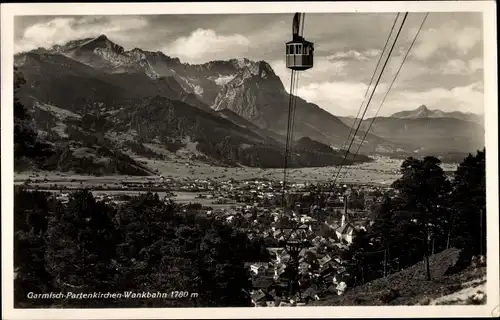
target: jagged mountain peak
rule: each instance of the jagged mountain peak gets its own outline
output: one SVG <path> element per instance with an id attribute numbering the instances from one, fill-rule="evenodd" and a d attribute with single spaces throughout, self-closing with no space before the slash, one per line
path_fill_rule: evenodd
<path id="1" fill-rule="evenodd" d="M 118 54 L 120 54 L 124 52 L 124 48 L 108 39 L 109 38 L 105 35 L 103 34 L 95 38 L 80 45 L 79 48 L 85 50 L 106 49 L 112 50 L 114 52 Z"/>
<path id="2" fill-rule="evenodd" d="M 238 70 L 241 70 L 245 72 L 249 72 L 252 75 L 257 75 L 262 78 L 267 78 L 268 75 L 275 75 L 274 71 L 270 65 L 266 62 L 262 60 L 258 61 L 251 60 L 247 58 L 240 58 L 236 59 L 232 59 L 228 61 Z"/>
<path id="3" fill-rule="evenodd" d="M 390 117 L 399 118 L 431 118 L 446 117 L 446 113 L 438 109 L 432 110 L 430 110 L 427 106 L 423 105 L 421 105 L 417 108 L 412 110 L 408 110 L 395 113 Z"/>
<path id="4" fill-rule="evenodd" d="M 96 40 L 102 41 L 104 41 L 108 40 L 107 36 L 104 34 L 99 35 L 96 39 Z"/>

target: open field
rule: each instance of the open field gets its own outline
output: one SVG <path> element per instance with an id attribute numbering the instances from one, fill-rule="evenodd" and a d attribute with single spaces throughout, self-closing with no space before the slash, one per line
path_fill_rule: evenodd
<path id="1" fill-rule="evenodd" d="M 245 167 L 216 167 L 201 163 L 161 161 L 142 158 L 137 158 L 153 170 L 158 170 L 158 176 L 141 177 L 125 176 L 120 175 L 99 177 L 53 172 L 36 172 L 16 173 L 14 179 L 16 184 L 22 183 L 28 179 L 43 180 L 35 184 L 42 186 L 62 185 L 72 188 L 84 186 L 90 187 L 100 185 L 106 185 L 107 187 L 120 186 L 122 182 L 134 182 L 138 183 L 157 180 L 155 179 L 161 175 L 166 178 L 172 178 L 178 180 L 211 179 L 216 180 L 226 180 L 231 179 L 240 180 L 265 178 L 275 180 L 283 180 L 283 169 L 265 169 Z M 402 160 L 381 157 L 372 162 L 344 167 L 338 181 L 349 183 L 378 184 L 387 185 L 399 177 L 399 170 Z M 337 173 L 338 167 L 322 167 L 320 168 L 311 168 L 289 169 L 288 180 L 294 182 L 325 182 L 333 179 Z M 447 171 L 455 170 L 456 166 L 443 163 L 442 168 Z"/>

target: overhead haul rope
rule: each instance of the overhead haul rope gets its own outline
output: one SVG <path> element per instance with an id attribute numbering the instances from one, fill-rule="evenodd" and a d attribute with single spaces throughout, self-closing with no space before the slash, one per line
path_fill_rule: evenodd
<path id="1" fill-rule="evenodd" d="M 295 86 L 293 90 L 294 98 L 294 103 L 292 109 L 291 124 L 290 131 L 291 129 L 290 137 L 291 145 L 288 153 L 292 153 L 293 145 L 294 137 L 293 139 L 294 131 L 294 126 L 296 110 L 297 98 L 296 94 L 295 94 L 298 88 L 298 82 L 300 73 L 298 72 L 297 71 L 296 76 Z M 299 35 L 303 38 L 303 34 L 305 22 L 305 13 L 302 13 L 301 30 Z"/>
<path id="2" fill-rule="evenodd" d="M 298 88 L 299 77 L 300 73 L 296 72 L 296 78 L 293 91 L 294 97 L 292 109 L 291 121 L 290 132 L 290 140 L 289 155 L 291 154 L 293 158 L 293 154 L 294 134 L 294 128 L 296 110 L 297 102 L 297 97 L 296 93 Z"/>
<path id="3" fill-rule="evenodd" d="M 291 77 L 290 86 L 289 96 L 290 95 L 289 101 L 287 129 L 286 141 L 285 146 L 284 162 L 283 179 L 282 194 L 282 198 L 283 214 L 286 207 L 286 200 L 285 198 L 287 185 L 288 173 L 288 167 L 289 163 L 288 158 L 292 151 L 294 142 L 293 138 L 296 103 L 297 98 L 295 92 L 297 88 L 298 83 L 299 73 L 292 69 Z M 305 13 L 302 13 L 302 19 L 299 34 L 302 38 L 303 34 L 304 26 Z"/>
<path id="4" fill-rule="evenodd" d="M 372 85 L 373 79 L 374 79 L 378 69 L 383 56 L 385 52 L 390 39 L 392 35 L 397 21 L 401 13 L 397 13 L 384 46 L 380 55 L 377 63 L 369 83 L 365 92 L 364 97 L 359 107 L 356 115 L 355 120 L 351 127 L 348 135 L 345 141 L 342 146 L 341 150 L 346 150 L 347 147 L 353 131 L 358 119 L 364 103 L 365 102 L 368 95 L 369 90 Z"/>
<path id="5" fill-rule="evenodd" d="M 354 161 L 355 157 L 358 155 L 362 145 L 364 142 L 374 122 L 380 111 L 396 80 L 409 54 L 414 45 L 423 26 L 427 18 L 429 13 L 426 13 L 415 36 L 406 53 L 387 91 L 376 112 L 370 122 L 368 129 L 366 130 L 361 142 L 358 147 L 357 151 L 353 155 L 352 161 Z M 344 175 L 344 180 L 346 176 L 349 169 L 347 168 Z"/>
<path id="6" fill-rule="evenodd" d="M 338 170 L 334 180 L 333 185 L 335 185 L 341 170 L 344 164 L 351 147 L 354 141 L 354 139 L 360 127 L 369 105 L 377 88 L 382 76 L 384 71 L 391 56 L 396 43 L 398 39 L 407 17 L 408 13 L 407 11 L 404 16 L 403 20 L 399 28 L 398 32 L 387 57 L 382 68 L 371 94 L 360 120 L 352 137 L 351 141 L 343 159 L 341 165 Z"/>
<path id="7" fill-rule="evenodd" d="M 292 70 L 290 84 L 290 93 L 289 100 L 288 113 L 287 132 L 285 145 L 284 162 L 283 178 L 282 193 L 282 201 L 283 211 L 285 210 L 286 204 L 285 195 L 286 191 L 287 173 L 288 161 L 288 157 L 290 142 L 290 135 L 291 117 L 293 105 L 293 91 L 295 80 L 295 70 Z"/>

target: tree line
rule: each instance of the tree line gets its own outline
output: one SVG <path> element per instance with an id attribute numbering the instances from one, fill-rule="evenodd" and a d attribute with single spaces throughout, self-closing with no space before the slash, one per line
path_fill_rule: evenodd
<path id="1" fill-rule="evenodd" d="M 122 205 L 113 205 L 96 200 L 90 191 L 82 190 L 71 195 L 68 203 L 63 203 L 46 193 L 15 188 L 14 238 L 15 298 L 16 307 L 107 307 L 242 307 L 251 305 L 250 296 L 251 286 L 249 271 L 243 263 L 247 261 L 268 261 L 267 252 L 258 238 L 251 242 L 246 234 L 216 219 L 200 215 L 194 207 L 181 208 L 178 204 L 166 204 L 155 194 L 149 193 L 134 197 Z M 29 299 L 27 293 L 70 292 L 76 293 L 109 292 L 157 292 L 186 291 L 199 294 L 195 298 L 171 299 Z"/>
<path id="2" fill-rule="evenodd" d="M 430 156 L 423 159 L 408 158 L 401 165 L 401 177 L 391 185 L 396 191 L 396 197 L 385 197 L 370 228 L 357 232 L 352 244 L 345 253 L 345 258 L 351 261 L 352 285 L 362 284 L 398 271 L 421 261 L 425 262 L 425 271 L 427 280 L 431 280 L 429 256 L 450 247 L 462 249 L 457 266 L 466 267 L 474 255 L 486 255 L 486 190 L 485 149 L 474 155 L 470 154 L 460 163 L 452 178 L 448 179 L 441 167 L 438 159 Z"/>

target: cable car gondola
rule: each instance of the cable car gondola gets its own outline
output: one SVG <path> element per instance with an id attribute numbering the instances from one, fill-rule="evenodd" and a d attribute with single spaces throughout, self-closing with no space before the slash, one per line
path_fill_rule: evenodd
<path id="1" fill-rule="evenodd" d="M 293 40 L 286 43 L 286 67 L 293 70 L 298 71 L 303 71 L 309 69 L 313 67 L 314 45 L 313 43 L 306 40 L 302 37 L 302 34 L 299 35 L 300 25 L 300 13 L 295 13 L 293 20 Z"/>

